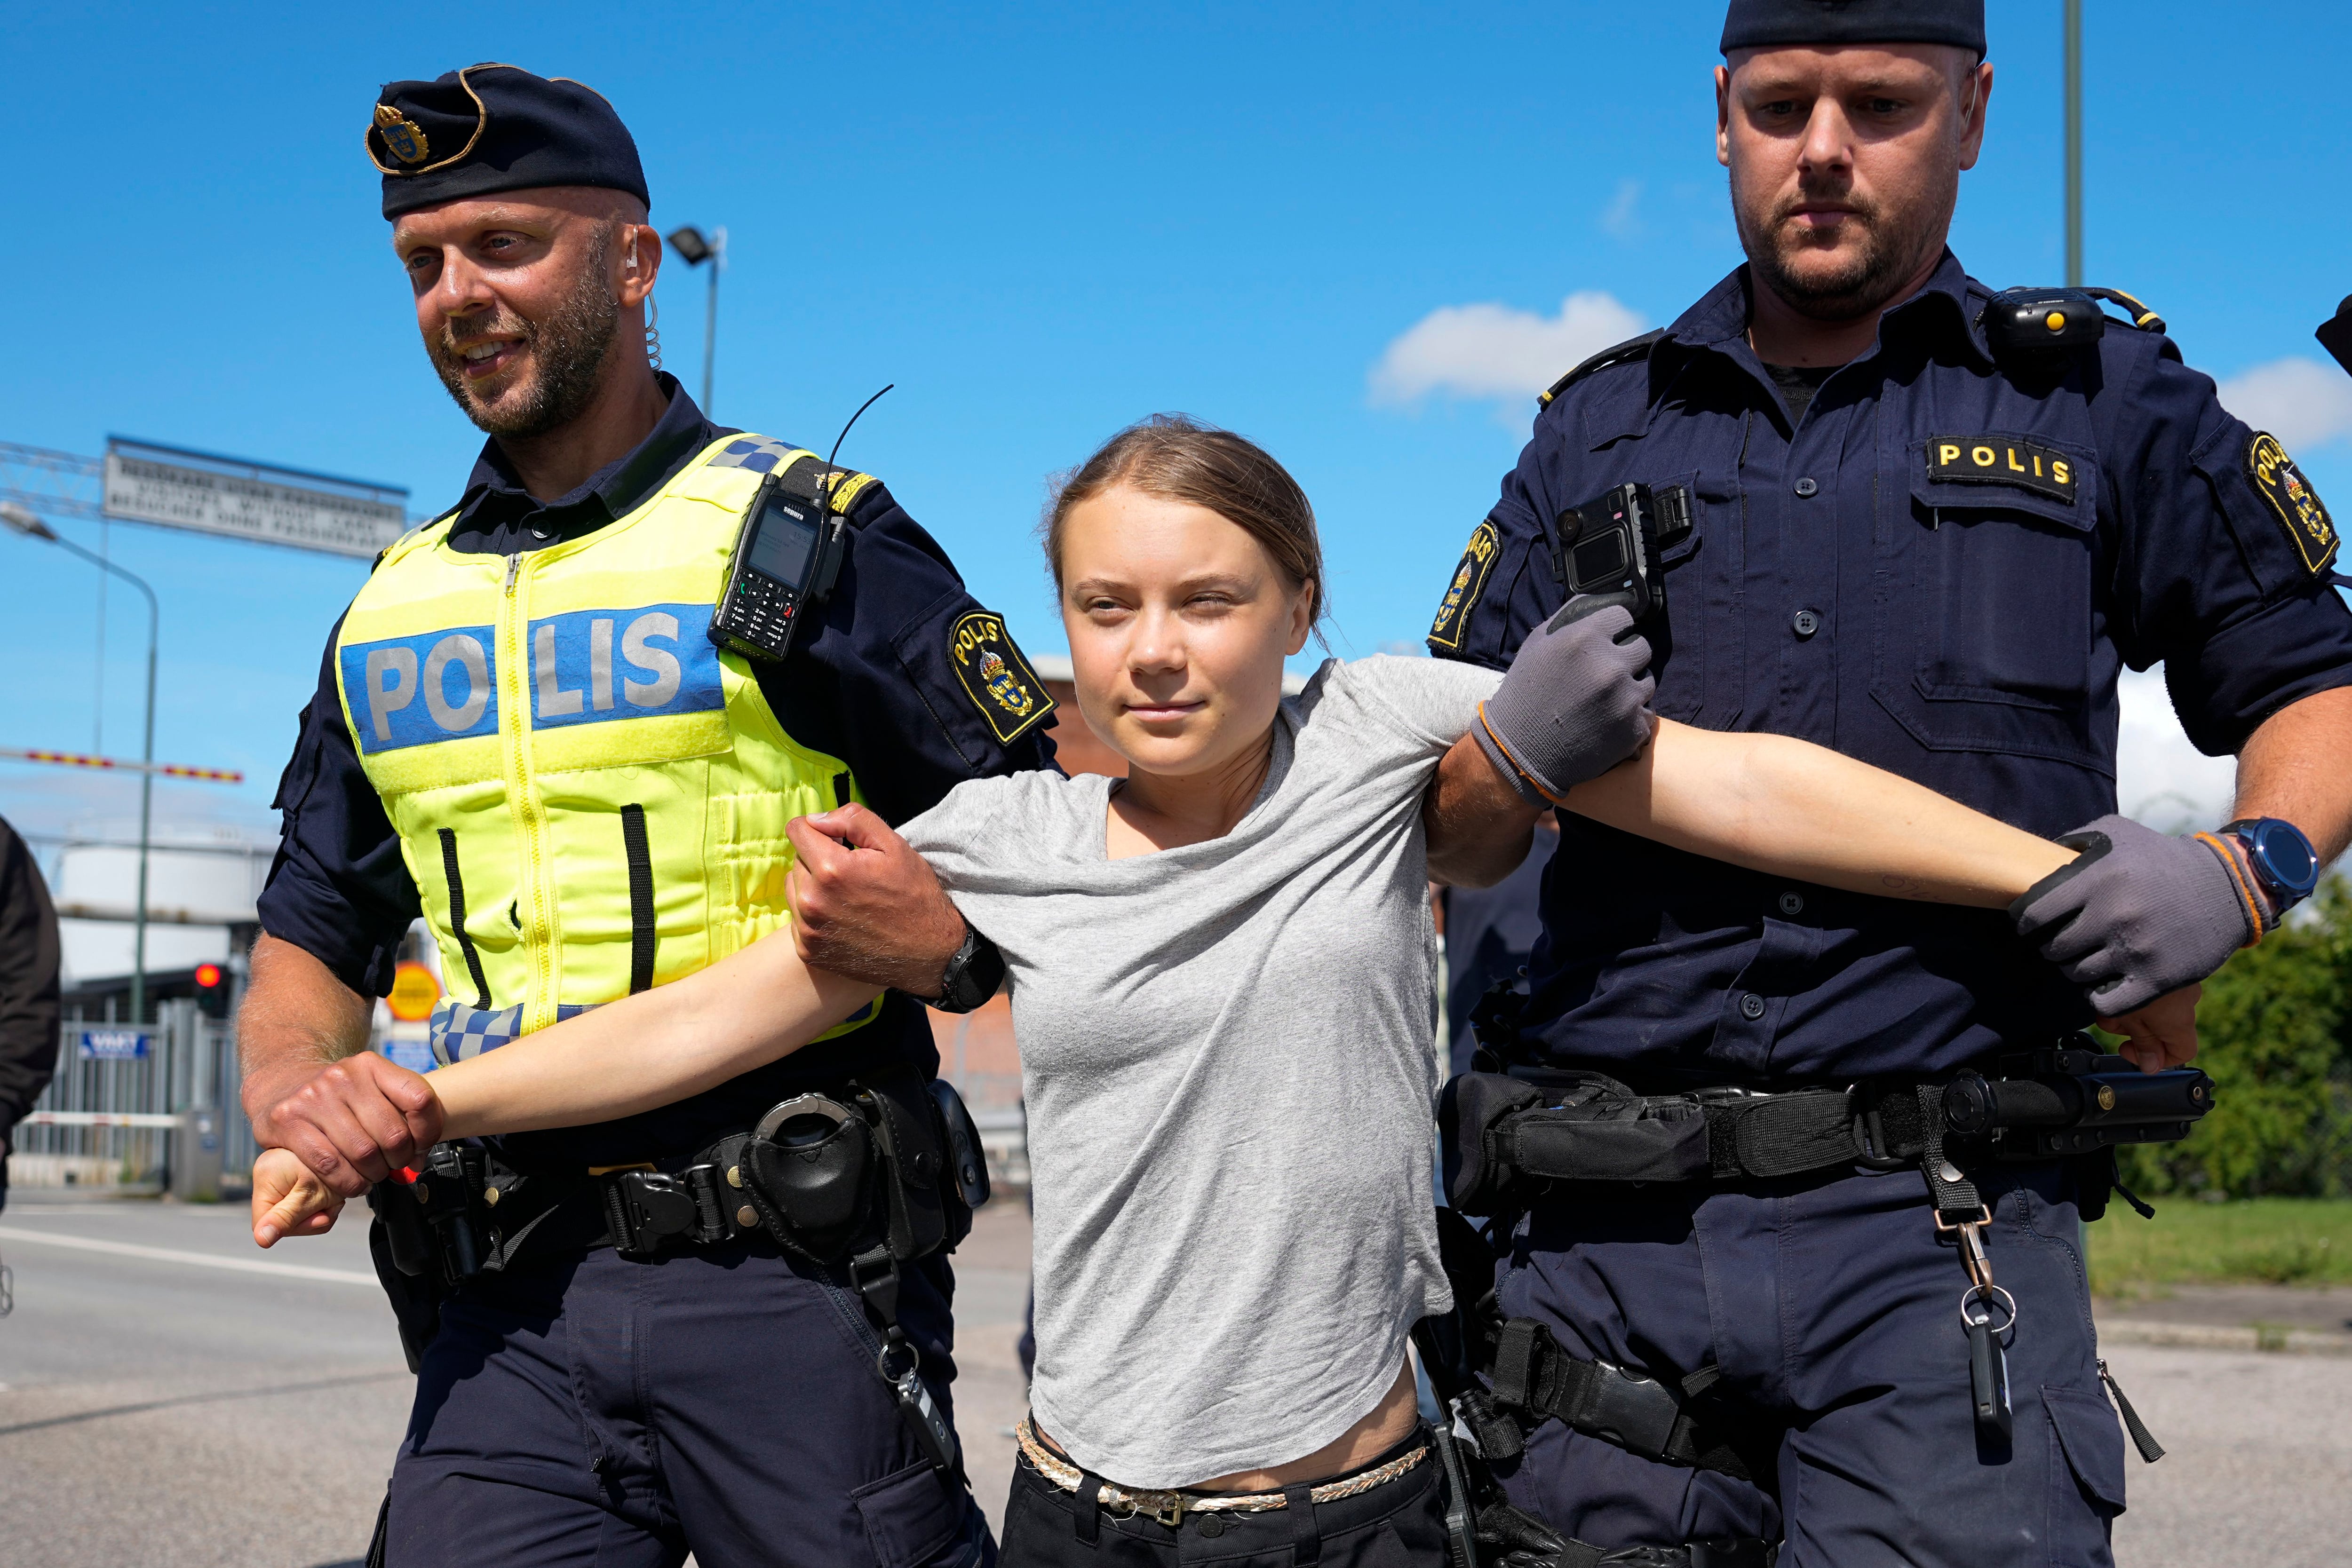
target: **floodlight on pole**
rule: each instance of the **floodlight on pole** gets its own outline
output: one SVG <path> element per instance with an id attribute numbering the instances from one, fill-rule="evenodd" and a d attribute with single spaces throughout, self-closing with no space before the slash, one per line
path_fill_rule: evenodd
<path id="1" fill-rule="evenodd" d="M 134 918 L 134 962 L 130 1001 L 131 1021 L 135 1025 L 145 1021 L 145 959 L 151 837 L 157 659 L 158 608 L 156 597 L 144 580 L 111 560 L 58 535 L 28 508 L 14 501 L 0 501 L 0 521 L 16 533 L 56 545 L 131 584 L 144 595 L 149 612 L 144 737 L 142 762 L 139 865 Z"/>
<path id="2" fill-rule="evenodd" d="M 725 262 L 727 229 L 718 226 L 708 235 L 692 225 L 683 225 L 666 236 L 667 243 L 689 267 L 709 267 L 706 331 L 706 346 L 701 405 L 705 417 L 711 417 L 713 396 L 713 374 L 719 276 Z"/>

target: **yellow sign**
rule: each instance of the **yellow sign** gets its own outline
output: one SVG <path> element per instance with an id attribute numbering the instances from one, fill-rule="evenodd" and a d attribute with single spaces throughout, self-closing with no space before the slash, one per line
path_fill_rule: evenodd
<path id="1" fill-rule="evenodd" d="M 412 961 L 399 964 L 386 1001 L 393 1019 L 404 1022 L 415 1022 L 428 1019 L 443 993 L 439 982 L 424 964 Z"/>

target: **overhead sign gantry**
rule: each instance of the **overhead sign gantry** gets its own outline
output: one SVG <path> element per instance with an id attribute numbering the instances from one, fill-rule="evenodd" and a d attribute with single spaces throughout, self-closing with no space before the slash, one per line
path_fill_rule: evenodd
<path id="1" fill-rule="evenodd" d="M 370 559 L 400 537 L 407 526 L 404 488 L 347 479 L 111 436 L 103 468 L 102 510 L 112 517 Z"/>

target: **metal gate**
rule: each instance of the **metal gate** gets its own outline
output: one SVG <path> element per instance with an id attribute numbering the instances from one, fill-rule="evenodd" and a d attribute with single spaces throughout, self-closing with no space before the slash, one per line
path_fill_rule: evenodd
<path id="1" fill-rule="evenodd" d="M 62 1024 L 58 1064 L 54 1079 L 13 1134 L 8 1179 L 17 1188 L 91 1188 L 113 1192 L 158 1192 L 172 1185 L 173 1161 L 202 1155 L 207 1166 L 214 1149 L 176 1146 L 184 1138 L 216 1139 L 222 1174 L 240 1181 L 247 1177 L 257 1150 L 241 1106 L 235 1033 L 232 1024 L 204 1017 L 191 999 L 161 1002 L 155 1022 L 145 1026 L 75 1017 Z M 201 1125 L 188 1122 L 191 1113 L 214 1112 Z"/>

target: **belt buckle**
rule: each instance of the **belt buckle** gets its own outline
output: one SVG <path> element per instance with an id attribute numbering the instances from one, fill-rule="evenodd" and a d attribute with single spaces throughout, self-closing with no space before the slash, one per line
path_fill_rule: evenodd
<path id="1" fill-rule="evenodd" d="M 1853 1147 L 1862 1153 L 1853 1156 L 1853 1163 L 1868 1171 L 1899 1171 L 1920 1163 L 1915 1159 L 1902 1159 L 1896 1155 L 1881 1155 L 1886 1145 L 1886 1124 L 1879 1121 L 1879 1107 L 1854 1091 L 1848 1091 L 1852 1100 L 1863 1100 L 1863 1109 L 1853 1113 Z"/>
<path id="2" fill-rule="evenodd" d="M 642 1167 L 616 1171 L 604 1177 L 607 1218 L 615 1249 L 640 1256 L 652 1256 L 665 1239 L 695 1231 L 700 1214 L 691 1191 L 673 1176 Z"/>
<path id="3" fill-rule="evenodd" d="M 1171 1529 L 1180 1528 L 1184 1510 L 1184 1498 L 1182 1492 L 1169 1490 L 1155 1490 L 1129 1494 L 1135 1511 L 1147 1513 L 1159 1523 Z"/>
<path id="4" fill-rule="evenodd" d="M 1591 1381 L 1587 1406 L 1572 1425 L 1593 1435 L 1612 1439 L 1628 1451 L 1650 1459 L 1663 1459 L 1682 1413 L 1679 1401 L 1660 1382 L 1616 1364 L 1595 1361 L 1600 1376 Z"/>

